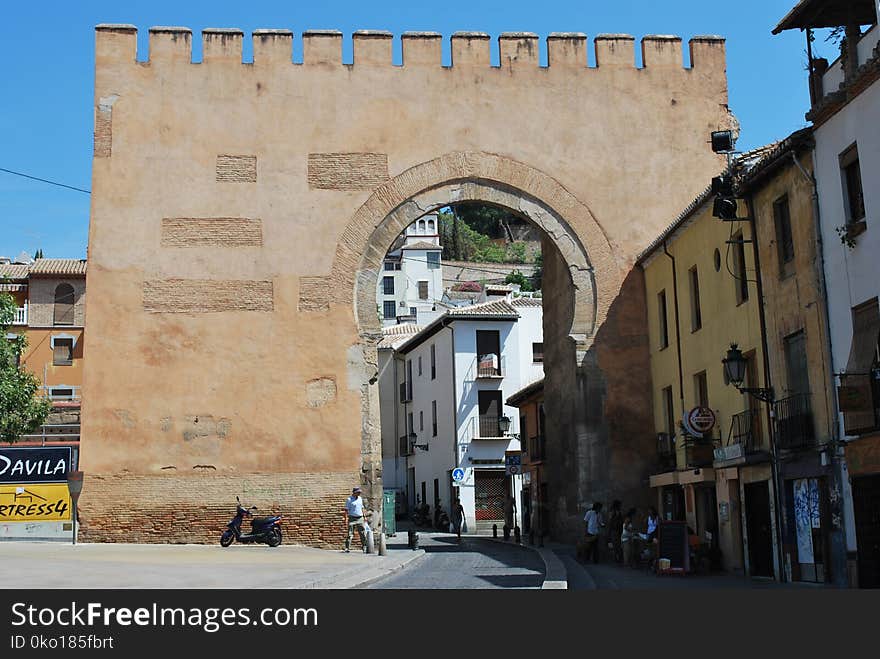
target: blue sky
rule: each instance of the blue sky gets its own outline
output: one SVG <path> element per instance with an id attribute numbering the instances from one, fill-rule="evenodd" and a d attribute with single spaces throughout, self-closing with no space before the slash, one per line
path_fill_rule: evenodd
<path id="1" fill-rule="evenodd" d="M 771 30 L 794 4 L 796 0 L 742 0 L 736 3 L 711 0 L 640 0 L 544 2 L 450 0 L 440 3 L 373 1 L 306 2 L 201 0 L 51 0 L 17 3 L 5 0 L 0 15 L 0 78 L 2 82 L 0 167 L 86 189 L 91 187 L 93 112 L 94 25 L 102 22 L 135 24 L 143 33 L 154 25 L 182 25 L 194 30 L 196 57 L 200 57 L 198 31 L 205 27 L 286 28 L 298 34 L 307 29 L 338 29 L 348 36 L 343 53 L 345 62 L 351 59 L 350 33 L 358 29 L 386 29 L 398 36 L 406 30 L 433 30 L 448 36 L 459 30 L 481 30 L 493 36 L 493 52 L 498 50 L 495 38 L 503 31 L 532 31 L 543 37 L 554 31 L 580 31 L 591 37 L 601 33 L 676 34 L 686 40 L 695 35 L 716 34 L 726 37 L 731 107 L 743 127 L 738 149 L 746 150 L 783 137 L 804 125 L 807 106 L 805 39 L 798 30 L 772 37 Z M 46 257 L 86 257 L 90 196 L 0 172 L 0 255 L 12 256 L 42 248 Z M 833 48 L 817 38 L 818 53 L 834 60 Z M 146 59 L 145 38 L 139 47 L 139 58 Z M 245 58 L 250 58 L 249 39 L 245 40 Z M 301 56 L 301 44 L 296 44 L 293 57 Z M 443 48 L 448 58 L 448 39 Z M 394 47 L 399 58 L 399 40 Z"/>

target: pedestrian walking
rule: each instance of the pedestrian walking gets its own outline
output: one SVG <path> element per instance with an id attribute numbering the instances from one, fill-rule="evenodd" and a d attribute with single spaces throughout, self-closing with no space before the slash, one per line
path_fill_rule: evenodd
<path id="1" fill-rule="evenodd" d="M 623 522 L 624 516 L 621 508 L 623 504 L 618 499 L 612 502 L 608 523 L 609 548 L 612 554 L 613 560 L 618 563 L 622 562 L 623 558 L 621 545 L 623 528 Z"/>
<path id="2" fill-rule="evenodd" d="M 362 544 L 364 552 L 367 548 L 367 544 L 365 530 L 365 510 L 360 487 L 354 487 L 351 496 L 346 499 L 345 506 L 345 511 L 347 526 L 347 534 L 344 546 L 344 552 L 349 553 L 353 534 L 356 528 Z"/>
<path id="3" fill-rule="evenodd" d="M 634 527 L 634 521 L 636 514 L 636 508 L 630 508 L 627 512 L 622 521 L 622 529 L 620 539 L 622 554 L 623 564 L 629 567 L 633 567 L 637 543 L 637 534 Z"/>
<path id="4" fill-rule="evenodd" d="M 459 542 L 461 538 L 462 528 L 464 522 L 464 518 L 465 512 L 459 498 L 456 496 L 452 508 L 452 521 L 453 527 L 457 535 Z"/>
<path id="5" fill-rule="evenodd" d="M 585 559 L 588 560 L 592 557 L 594 563 L 599 563 L 599 536 L 600 530 L 603 525 L 600 514 L 602 506 L 602 502 L 595 502 L 592 507 L 586 514 L 584 518 L 585 523 L 586 545 Z"/>

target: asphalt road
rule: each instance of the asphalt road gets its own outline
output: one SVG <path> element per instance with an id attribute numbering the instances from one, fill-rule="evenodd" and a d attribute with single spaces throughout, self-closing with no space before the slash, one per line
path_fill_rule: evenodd
<path id="1" fill-rule="evenodd" d="M 365 586 L 375 589 L 539 589 L 544 579 L 544 563 L 538 553 L 526 548 L 510 544 L 472 537 L 464 537 L 459 543 L 453 534 L 431 534 L 420 531 L 420 548 L 425 549 L 425 556 L 395 573 Z"/>

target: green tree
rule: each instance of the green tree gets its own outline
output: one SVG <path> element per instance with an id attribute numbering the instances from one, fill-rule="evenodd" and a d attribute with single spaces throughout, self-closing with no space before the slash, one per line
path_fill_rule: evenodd
<path id="1" fill-rule="evenodd" d="M 514 270 L 505 277 L 505 283 L 512 284 L 518 284 L 523 292 L 528 292 L 533 291 L 531 279 L 519 270 Z"/>
<path id="2" fill-rule="evenodd" d="M 17 441 L 22 434 L 32 433 L 45 422 L 52 405 L 47 399 L 36 396 L 40 386 L 39 380 L 31 373 L 19 367 L 20 358 L 26 346 L 26 339 L 23 335 L 13 340 L 3 339 L 12 323 L 17 305 L 12 296 L 6 293 L 0 293 L 0 441 L 11 443 Z"/>
<path id="3" fill-rule="evenodd" d="M 539 291 L 542 289 L 543 267 L 543 255 L 540 253 L 535 256 L 535 269 L 532 276 L 532 286 L 534 291 Z"/>

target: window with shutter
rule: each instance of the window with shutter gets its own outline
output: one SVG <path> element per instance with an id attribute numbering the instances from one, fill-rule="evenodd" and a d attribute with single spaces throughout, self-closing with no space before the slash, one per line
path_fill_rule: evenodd
<path id="1" fill-rule="evenodd" d="M 54 338 L 53 357 L 53 365 L 72 365 L 73 357 L 73 339 L 69 338 Z"/>

